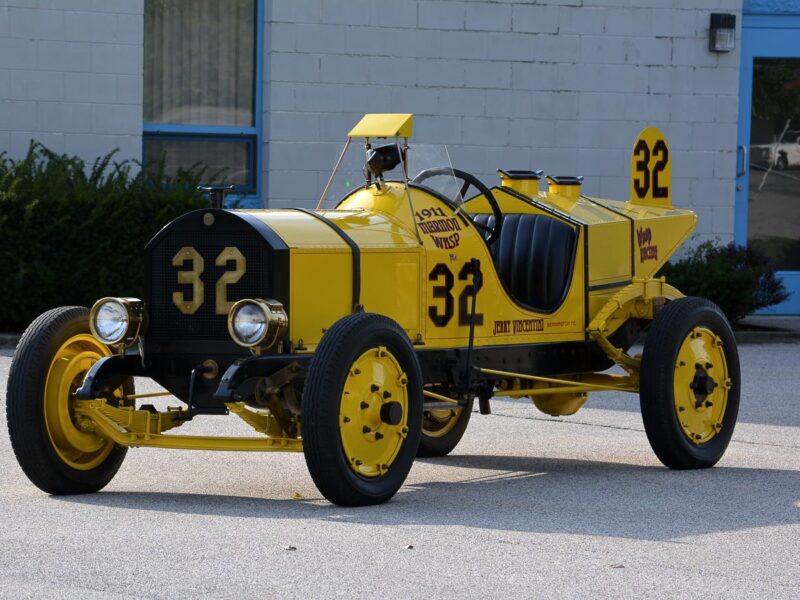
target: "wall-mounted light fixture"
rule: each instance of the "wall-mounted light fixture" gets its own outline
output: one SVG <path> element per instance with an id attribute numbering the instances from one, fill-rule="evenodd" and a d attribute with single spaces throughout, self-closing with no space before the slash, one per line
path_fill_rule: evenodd
<path id="1" fill-rule="evenodd" d="M 710 17 L 709 42 L 709 51 L 714 52 L 727 52 L 732 51 L 735 47 L 736 14 L 712 13 Z"/>

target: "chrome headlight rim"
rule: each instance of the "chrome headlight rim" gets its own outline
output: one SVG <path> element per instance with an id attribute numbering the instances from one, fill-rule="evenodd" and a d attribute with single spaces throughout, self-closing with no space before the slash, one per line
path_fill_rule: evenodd
<path id="1" fill-rule="evenodd" d="M 109 297 L 104 297 L 95 302 L 90 310 L 89 319 L 90 332 L 100 342 L 108 346 L 126 348 L 134 344 L 138 339 L 146 322 L 146 313 L 143 301 L 137 298 Z M 98 329 L 97 324 L 98 313 L 105 305 L 114 303 L 121 307 L 125 315 L 125 328 L 120 336 L 110 339 L 103 336 Z"/>
<path id="2" fill-rule="evenodd" d="M 281 302 L 275 300 L 255 298 L 246 298 L 235 302 L 228 313 L 228 329 L 231 339 L 238 345 L 257 352 L 265 350 L 273 346 L 288 326 L 288 318 Z M 236 318 L 240 310 L 247 306 L 256 306 L 264 316 L 264 324 L 263 333 L 253 340 L 246 341 L 240 337 L 235 325 Z"/>

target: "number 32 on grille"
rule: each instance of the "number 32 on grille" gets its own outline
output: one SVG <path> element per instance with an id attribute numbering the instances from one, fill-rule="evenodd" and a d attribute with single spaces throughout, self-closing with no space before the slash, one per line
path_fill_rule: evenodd
<path id="1" fill-rule="evenodd" d="M 175 255 L 172 260 L 172 266 L 177 267 L 183 267 L 189 262 L 191 269 L 177 271 L 177 284 L 192 285 L 191 299 L 187 299 L 187 294 L 179 291 L 174 292 L 172 296 L 173 303 L 181 313 L 189 315 L 194 314 L 203 304 L 205 300 L 205 287 L 201 277 L 205 267 L 205 260 L 194 247 L 184 246 Z M 216 303 L 215 310 L 216 314 L 228 314 L 235 301 L 227 300 L 227 286 L 237 283 L 244 275 L 246 271 L 246 259 L 238 248 L 229 246 L 222 250 L 215 260 L 215 266 L 222 267 L 230 262 L 234 262 L 234 269 L 225 271 L 216 282 Z"/>

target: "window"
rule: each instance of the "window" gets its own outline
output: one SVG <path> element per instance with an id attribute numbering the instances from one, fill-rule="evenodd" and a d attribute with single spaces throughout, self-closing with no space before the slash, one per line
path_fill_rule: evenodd
<path id="1" fill-rule="evenodd" d="M 149 165 L 164 158 L 167 173 L 174 175 L 179 168 L 187 169 L 198 164 L 204 167 L 205 184 L 235 184 L 239 195 L 257 196 L 259 192 L 261 51 L 261 33 L 263 29 L 262 0 L 145 0 L 144 23 L 144 163 Z"/>

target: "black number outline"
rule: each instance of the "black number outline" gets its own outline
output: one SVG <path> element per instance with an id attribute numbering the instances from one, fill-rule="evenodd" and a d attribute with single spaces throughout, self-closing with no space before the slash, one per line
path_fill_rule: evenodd
<path id="1" fill-rule="evenodd" d="M 470 326 L 470 320 L 471 306 L 470 302 L 474 292 L 477 296 L 483 286 L 482 278 L 478 278 L 478 282 L 477 291 L 472 284 L 467 285 L 459 295 L 459 326 Z M 461 281 L 465 281 L 473 275 L 472 262 L 466 262 L 459 271 L 458 278 Z M 479 326 L 483 325 L 483 314 L 475 312 L 475 326 Z"/>
<path id="2" fill-rule="evenodd" d="M 661 157 L 656 163 L 652 170 L 653 193 L 653 198 L 667 198 L 669 195 L 669 186 L 659 186 L 658 180 L 659 174 L 663 172 L 667 165 L 669 160 L 669 151 L 664 140 L 660 139 L 655 143 L 652 153 L 656 158 L 661 153 Z"/>
<path id="3" fill-rule="evenodd" d="M 434 305 L 428 306 L 428 316 L 436 327 L 445 327 L 453 317 L 454 307 L 454 299 L 451 293 L 454 285 L 454 278 L 453 274 L 445 263 L 437 263 L 429 274 L 428 279 L 431 281 L 438 282 L 440 277 L 444 276 L 444 285 L 439 285 L 433 286 L 433 298 L 444 298 L 444 314 L 439 314 L 438 307 Z"/>
<path id="4" fill-rule="evenodd" d="M 634 179 L 633 184 L 635 192 L 639 198 L 645 198 L 649 192 L 650 186 L 650 172 L 649 168 L 650 156 L 650 149 L 645 140 L 640 139 L 637 143 L 634 149 L 634 158 L 638 158 L 641 153 L 645 156 L 641 159 L 637 160 L 635 164 L 635 171 L 642 176 L 643 182 L 640 182 L 639 179 Z"/>

